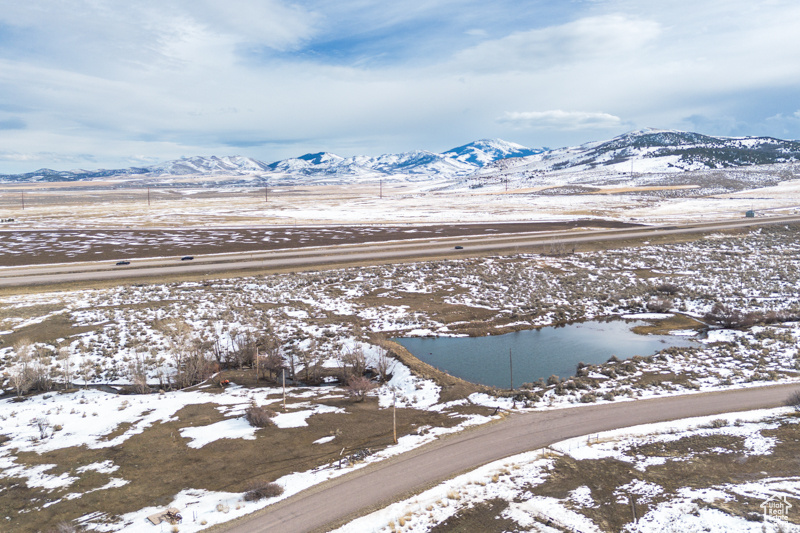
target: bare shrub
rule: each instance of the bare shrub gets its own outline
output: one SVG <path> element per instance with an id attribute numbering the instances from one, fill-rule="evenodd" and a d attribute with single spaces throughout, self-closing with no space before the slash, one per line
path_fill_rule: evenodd
<path id="1" fill-rule="evenodd" d="M 727 328 L 734 327 L 738 327 L 741 323 L 744 315 L 738 310 L 729 307 L 717 301 L 708 313 L 703 317 L 707 321 Z"/>
<path id="2" fill-rule="evenodd" d="M 351 376 L 348 380 L 346 389 L 349 396 L 359 403 L 366 398 L 367 393 L 376 388 L 377 385 L 364 376 Z"/>
<path id="3" fill-rule="evenodd" d="M 680 292 L 680 288 L 676 285 L 672 283 L 664 283 L 656 287 L 656 290 L 661 293 L 672 295 L 678 294 Z"/>
<path id="4" fill-rule="evenodd" d="M 788 397 L 785 402 L 785 405 L 789 407 L 793 407 L 795 410 L 800 411 L 800 390 L 797 390 Z"/>
<path id="5" fill-rule="evenodd" d="M 47 438 L 52 435 L 53 429 L 48 419 L 44 417 L 39 417 L 32 420 L 31 425 L 37 428 L 39 432 L 39 440 L 43 440 Z"/>
<path id="6" fill-rule="evenodd" d="M 60 522 L 50 529 L 46 530 L 46 533 L 77 533 L 84 530 L 83 529 L 66 521 Z"/>
<path id="7" fill-rule="evenodd" d="M 260 406 L 252 405 L 245 410 L 245 418 L 250 424 L 252 426 L 261 428 L 269 426 L 274 424 L 271 419 L 277 414 L 275 412 Z"/>
<path id="8" fill-rule="evenodd" d="M 673 303 L 672 299 L 668 298 L 653 298 L 647 302 L 645 306 L 648 311 L 653 312 L 660 313 L 664 313 L 670 311 L 673 307 Z"/>
<path id="9" fill-rule="evenodd" d="M 257 501 L 266 498 L 270 498 L 279 496 L 284 493 L 284 488 L 277 483 L 260 481 L 252 484 L 248 489 L 243 498 L 246 501 Z"/>
<path id="10" fill-rule="evenodd" d="M 140 394 L 145 394 L 150 392 L 150 389 L 147 384 L 147 366 L 144 354 L 136 353 L 134 356 L 134 360 L 128 365 L 128 374 L 132 382 L 134 391 Z"/>

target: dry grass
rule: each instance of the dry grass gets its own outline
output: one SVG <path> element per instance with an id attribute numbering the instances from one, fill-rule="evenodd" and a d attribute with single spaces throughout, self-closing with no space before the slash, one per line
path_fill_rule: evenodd
<path id="1" fill-rule="evenodd" d="M 631 329 L 635 333 L 643 335 L 667 335 L 676 330 L 700 330 L 706 327 L 704 324 L 693 318 L 682 314 L 674 314 L 673 316 L 664 319 L 648 320 L 649 324 L 635 327 Z"/>
<path id="2" fill-rule="evenodd" d="M 224 418 L 213 403 L 186 406 L 177 413 L 177 420 L 153 425 L 119 445 L 108 448 L 89 449 L 84 446 L 67 448 L 41 454 L 20 452 L 17 463 L 29 465 L 56 464 L 48 473 L 55 475 L 66 473 L 79 479 L 72 486 L 51 492 L 29 487 L 20 479 L 0 478 L 0 516 L 12 516 L 13 528 L 3 530 L 11 533 L 41 530 L 61 520 L 69 520 L 100 510 L 114 516 L 151 506 L 166 506 L 178 492 L 188 487 L 213 491 L 245 492 L 254 481 L 269 482 L 292 472 L 303 471 L 325 464 L 335 462 L 342 447 L 351 450 L 367 448 L 380 449 L 393 443 L 390 411 L 377 409 L 377 400 L 369 397 L 364 403 L 355 404 L 343 399 L 328 400 L 323 403 L 347 409 L 347 414 L 332 413 L 315 415 L 308 420 L 309 427 L 257 431 L 255 440 L 225 439 L 213 442 L 199 449 L 189 448 L 180 434 L 180 428 L 212 424 Z M 445 414 L 397 408 L 397 427 L 399 437 L 413 432 L 421 425 L 451 426 L 459 421 Z M 47 507 L 41 507 L 71 492 L 84 492 L 103 486 L 113 477 L 130 481 L 125 486 L 86 494 L 78 499 L 61 501 Z M 78 474 L 78 467 L 108 460 L 120 468 L 111 475 L 89 470 Z M 332 434 L 339 435 L 333 442 L 312 445 L 313 441 Z M 113 432 L 119 435 L 125 428 L 120 427 Z M 35 508 L 37 512 L 24 512 Z"/>

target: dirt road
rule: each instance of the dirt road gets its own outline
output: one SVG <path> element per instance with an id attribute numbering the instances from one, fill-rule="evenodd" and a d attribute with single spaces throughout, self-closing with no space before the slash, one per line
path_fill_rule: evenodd
<path id="1" fill-rule="evenodd" d="M 502 422 L 487 425 L 444 438 L 429 445 L 311 488 L 255 514 L 214 530 L 232 533 L 301 532 L 324 531 L 333 526 L 461 473 L 495 460 L 526 451 L 542 448 L 565 439 L 640 424 L 673 420 L 682 418 L 780 406 L 791 392 L 800 388 L 800 384 L 752 388 L 721 392 L 685 395 L 513 415 Z"/>

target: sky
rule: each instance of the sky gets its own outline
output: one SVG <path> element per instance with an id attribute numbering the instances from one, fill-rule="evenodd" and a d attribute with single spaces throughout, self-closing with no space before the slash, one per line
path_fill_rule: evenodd
<path id="1" fill-rule="evenodd" d="M 441 152 L 478 139 L 499 138 L 533 148 L 573 146 L 648 127 L 683 130 L 722 136 L 766 135 L 786 139 L 800 139 L 800 2 L 793 0 L 470 0 L 294 0 L 25 0 L 0 0 L 0 174 L 29 172 L 43 167 L 58 170 L 139 167 L 182 157 L 242 155 L 268 162 L 325 150 L 345 157 L 422 150 Z"/>

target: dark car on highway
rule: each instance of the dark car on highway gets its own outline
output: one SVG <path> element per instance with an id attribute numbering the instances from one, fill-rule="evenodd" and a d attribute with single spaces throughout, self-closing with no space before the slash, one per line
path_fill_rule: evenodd
<path id="1" fill-rule="evenodd" d="M 185 256 L 181 258 L 181 261 L 185 261 L 192 260 L 195 258 L 192 256 Z"/>
<path id="2" fill-rule="evenodd" d="M 130 263 L 130 261 L 124 260 L 120 261 L 119 260 L 116 264 L 116 266 L 120 266 L 129 265 Z"/>

